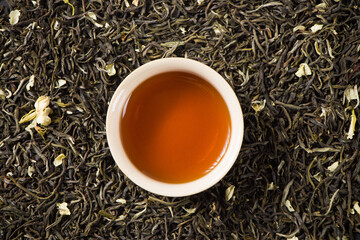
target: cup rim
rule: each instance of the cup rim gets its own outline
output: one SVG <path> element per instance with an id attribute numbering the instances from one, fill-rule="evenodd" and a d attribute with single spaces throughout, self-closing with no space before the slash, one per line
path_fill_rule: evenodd
<path id="1" fill-rule="evenodd" d="M 106 135 L 110 151 L 113 158 L 122 172 L 134 183 L 147 191 L 160 195 L 172 197 L 181 197 L 195 194 L 203 191 L 213 186 L 223 178 L 234 164 L 236 160 L 242 144 L 244 131 L 242 110 L 238 99 L 233 90 L 224 78 L 218 73 L 207 65 L 191 59 L 175 57 L 177 58 L 164 58 L 151 61 L 137 68 L 126 77 L 117 88 L 112 97 L 108 109 L 106 119 Z M 159 181 L 151 178 L 140 171 L 131 161 L 126 154 L 121 142 L 120 133 L 120 129 L 121 113 L 124 105 L 131 93 L 139 84 L 151 77 L 160 73 L 170 71 L 182 71 L 192 73 L 201 77 L 210 83 L 220 94 L 224 100 L 228 108 L 230 114 L 231 128 L 230 138 L 227 149 L 219 163 L 208 173 L 202 177 L 193 181 L 182 183 L 168 183 Z"/>

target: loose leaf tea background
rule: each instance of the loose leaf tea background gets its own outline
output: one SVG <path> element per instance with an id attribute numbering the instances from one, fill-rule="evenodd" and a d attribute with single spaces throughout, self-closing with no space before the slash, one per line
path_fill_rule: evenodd
<path id="1" fill-rule="evenodd" d="M 358 101 L 360 34 L 359 2 L 342 0 L 306 1 L 190 1 L 176 0 L 155 1 L 133 0 L 115 1 L 33 0 L 0 2 L 0 235 L 2 239 L 284 239 L 359 239 L 360 208 L 359 115 Z M 227 80 L 237 94 L 244 113 L 245 127 L 244 144 L 235 165 L 222 181 L 203 193 L 184 198 L 167 198 L 151 194 L 135 186 L 117 168 L 110 154 L 105 135 L 105 122 L 107 106 L 116 88 L 129 73 L 141 65 L 155 59 L 175 56 L 195 59 L 215 69 Z M 33 110 L 35 101 L 42 95 L 50 97 L 51 125 L 31 127 L 32 134 L 25 129 L 30 122 L 19 124 L 21 117 Z M 10 24 L 9 13 L 17 10 L 21 12 L 17 23 Z"/>

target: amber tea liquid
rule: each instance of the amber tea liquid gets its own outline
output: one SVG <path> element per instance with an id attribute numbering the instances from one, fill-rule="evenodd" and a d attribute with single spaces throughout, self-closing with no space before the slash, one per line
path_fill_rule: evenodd
<path id="1" fill-rule="evenodd" d="M 200 178 L 209 172 L 218 164 L 226 150 L 230 137 L 230 131 L 231 125 L 229 112 L 224 100 L 214 87 L 202 78 L 191 73 L 179 72 L 166 72 L 151 77 L 138 86 L 131 94 L 122 110 L 122 117 L 120 125 L 120 135 L 126 154 L 136 167 L 151 178 L 164 182 L 173 183 L 184 183 Z"/>

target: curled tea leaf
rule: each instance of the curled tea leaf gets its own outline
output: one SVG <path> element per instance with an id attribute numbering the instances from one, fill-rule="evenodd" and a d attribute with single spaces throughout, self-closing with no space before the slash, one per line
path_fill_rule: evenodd
<path id="1" fill-rule="evenodd" d="M 71 215 L 71 213 L 67 206 L 68 204 L 65 202 L 61 203 L 57 203 L 57 207 L 60 215 Z"/>
<path id="2" fill-rule="evenodd" d="M 196 212 L 197 208 L 192 208 L 188 209 L 184 207 L 182 207 L 188 214 L 192 214 Z"/>
<path id="3" fill-rule="evenodd" d="M 228 201 L 232 198 L 233 194 L 234 194 L 235 186 L 231 185 L 226 189 L 225 194 L 225 200 Z"/>
<path id="4" fill-rule="evenodd" d="M 354 109 L 352 109 L 351 121 L 348 133 L 347 134 L 347 139 L 352 139 L 354 135 L 355 130 L 356 120 L 357 119 L 355 113 Z"/>
<path id="5" fill-rule="evenodd" d="M 65 108 L 63 107 L 67 107 L 73 104 L 72 103 L 72 102 L 65 103 L 61 102 L 61 100 L 54 102 L 56 104 L 60 107 Z"/>
<path id="6" fill-rule="evenodd" d="M 168 41 L 170 42 L 165 42 L 160 44 L 161 46 L 169 48 L 177 47 L 185 44 L 185 42 L 183 41 Z"/>
<path id="7" fill-rule="evenodd" d="M 97 18 L 96 14 L 92 12 L 88 12 L 86 15 L 87 17 L 96 27 L 101 28 L 104 26 L 104 25 L 97 22 Z"/>
<path id="8" fill-rule="evenodd" d="M 75 8 L 74 5 L 69 2 L 69 0 L 63 0 L 64 3 L 67 4 L 72 7 L 72 14 L 73 16 L 75 12 Z"/>
<path id="9" fill-rule="evenodd" d="M 258 100 L 254 101 L 251 102 L 251 107 L 257 112 L 262 111 L 264 108 L 266 103 L 266 99 L 265 99 L 261 101 Z"/>
<path id="10" fill-rule="evenodd" d="M 301 25 L 297 26 L 293 28 L 293 32 L 300 31 L 305 31 L 305 26 Z"/>
<path id="11" fill-rule="evenodd" d="M 299 67 L 297 72 L 295 74 L 296 76 L 300 78 L 300 77 L 308 75 L 311 75 L 312 73 L 310 67 L 309 68 L 308 64 L 304 63 L 301 63 Z"/>
<path id="12" fill-rule="evenodd" d="M 63 161 L 63 160 L 66 156 L 62 153 L 61 154 L 57 156 L 53 162 L 54 166 L 56 167 L 62 165 Z"/>
<path id="13" fill-rule="evenodd" d="M 316 52 L 320 57 L 321 53 L 317 40 L 314 44 L 315 50 Z"/>
<path id="14" fill-rule="evenodd" d="M 9 21 L 11 25 L 14 25 L 18 23 L 19 21 L 20 16 L 21 14 L 19 10 L 14 10 L 10 12 L 9 17 Z"/>
<path id="15" fill-rule="evenodd" d="M 132 220 L 136 220 L 138 218 L 144 213 L 145 213 L 145 212 L 147 208 L 145 207 L 143 210 L 135 214 L 132 218 Z"/>
<path id="16" fill-rule="evenodd" d="M 34 75 L 31 75 L 29 79 L 29 81 L 27 85 L 26 86 L 27 91 L 29 91 L 31 87 L 32 89 L 33 85 L 34 87 L 35 77 Z"/>
<path id="17" fill-rule="evenodd" d="M 120 215 L 119 217 L 114 220 L 116 221 L 124 221 L 126 219 L 126 215 Z"/>
<path id="18" fill-rule="evenodd" d="M 332 53 L 332 49 L 328 40 L 326 40 L 327 47 L 328 49 L 328 53 L 330 57 L 330 58 L 334 58 L 334 57 Z"/>
<path id="19" fill-rule="evenodd" d="M 313 176 L 319 183 L 322 179 L 321 172 L 319 172 L 314 175 Z"/>

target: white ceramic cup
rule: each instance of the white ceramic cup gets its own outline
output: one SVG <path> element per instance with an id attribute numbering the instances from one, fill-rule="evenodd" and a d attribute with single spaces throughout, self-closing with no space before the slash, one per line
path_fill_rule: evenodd
<path id="1" fill-rule="evenodd" d="M 184 58 L 165 58 L 163 59 L 155 60 L 145 64 L 135 70 L 126 77 L 116 90 L 112 98 L 108 109 L 106 123 L 106 130 L 107 138 L 111 153 L 119 168 L 129 179 L 142 188 L 150 192 L 164 196 L 177 197 L 185 196 L 195 194 L 210 188 L 223 178 L 233 165 L 237 158 L 241 147 L 244 132 L 243 117 L 240 104 L 233 90 L 220 74 L 211 68 L 197 61 Z M 230 140 L 226 151 L 223 157 L 216 167 L 207 174 L 200 178 L 190 182 L 182 183 L 169 183 L 161 182 L 151 178 L 138 170 L 128 157 L 123 147 L 120 135 L 120 127 L 121 115 L 123 107 L 133 90 L 143 82 L 152 76 L 165 72 L 171 71 L 181 71 L 191 73 L 200 76 L 214 86 L 224 100 L 229 110 L 231 122 L 231 127 Z"/>

